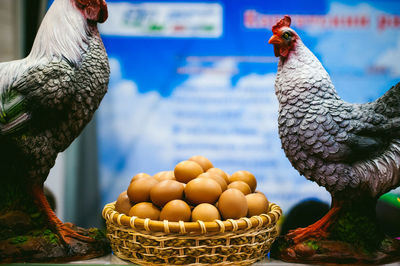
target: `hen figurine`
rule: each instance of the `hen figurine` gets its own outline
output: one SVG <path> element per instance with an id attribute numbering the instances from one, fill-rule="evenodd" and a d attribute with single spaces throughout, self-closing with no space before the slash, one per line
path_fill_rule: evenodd
<path id="1" fill-rule="evenodd" d="M 0 170 L 0 262 L 4 263 L 18 261 L 61 261 L 98 256 L 108 252 L 107 244 L 101 232 L 96 229 L 86 230 L 60 221 L 51 209 L 43 192 L 43 184 L 55 162 L 58 153 L 64 151 L 79 134 L 91 119 L 107 90 L 109 78 L 109 67 L 107 55 L 97 28 L 97 24 L 105 21 L 108 15 L 106 2 L 102 0 L 55 0 L 43 20 L 36 37 L 30 54 L 24 59 L 0 64 Z"/>
<path id="2" fill-rule="evenodd" d="M 292 166 L 308 179 L 327 189 L 332 197 L 332 205 L 330 211 L 316 223 L 304 228 L 293 230 L 279 240 L 274 251 L 276 257 L 289 261 L 303 262 L 380 263 L 400 258 L 399 241 L 385 237 L 376 221 L 375 208 L 377 199 L 383 194 L 400 185 L 400 82 L 374 102 L 363 104 L 353 104 L 343 101 L 337 94 L 328 74 L 319 61 L 302 42 L 298 34 L 290 27 L 291 19 L 288 15 L 272 27 L 273 36 L 269 39 L 269 43 L 273 44 L 275 56 L 280 57 L 275 84 L 275 90 L 279 105 L 279 133 L 283 149 Z"/>

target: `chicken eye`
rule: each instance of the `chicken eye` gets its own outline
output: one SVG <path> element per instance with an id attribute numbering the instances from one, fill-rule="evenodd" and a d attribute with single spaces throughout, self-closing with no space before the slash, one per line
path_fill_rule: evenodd
<path id="1" fill-rule="evenodd" d="M 290 36 L 288 32 L 286 32 L 281 36 L 285 39 L 288 40 Z"/>

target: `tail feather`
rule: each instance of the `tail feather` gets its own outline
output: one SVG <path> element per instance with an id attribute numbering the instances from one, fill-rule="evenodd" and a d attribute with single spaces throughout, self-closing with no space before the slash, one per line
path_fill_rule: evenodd
<path id="1" fill-rule="evenodd" d="M 399 82 L 384 94 L 383 96 L 376 100 L 375 105 L 375 112 L 376 112 L 385 116 L 388 118 L 396 118 L 400 117 L 400 82 Z"/>

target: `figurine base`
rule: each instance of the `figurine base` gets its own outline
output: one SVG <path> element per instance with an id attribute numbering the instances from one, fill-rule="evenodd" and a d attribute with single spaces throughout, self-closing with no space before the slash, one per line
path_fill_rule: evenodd
<path id="1" fill-rule="evenodd" d="M 288 262 L 300 263 L 321 264 L 329 265 L 338 264 L 382 264 L 400 261 L 400 240 L 387 238 L 382 241 L 380 247 L 374 251 L 368 251 L 364 249 L 345 242 L 339 241 L 328 240 L 310 239 L 299 244 L 295 244 L 284 236 L 282 236 L 277 239 L 271 252 L 273 258 Z"/>
<path id="2" fill-rule="evenodd" d="M 339 200 L 336 198 L 332 198 L 332 206 L 329 212 L 317 222 L 305 228 L 300 228 L 290 231 L 285 235 L 278 238 L 273 245 L 271 252 L 271 256 L 277 259 L 289 262 L 324 264 L 379 264 L 392 262 L 400 260 L 400 240 L 388 238 L 383 232 L 376 219 L 376 199 L 360 196 L 351 200 Z"/>
<path id="3" fill-rule="evenodd" d="M 29 230 L 26 233 L 0 240 L 0 263 L 31 262 L 64 262 L 76 260 L 82 260 L 89 259 L 105 255 L 110 253 L 109 244 L 103 232 L 95 228 L 87 229 L 80 228 L 70 224 L 65 224 L 79 233 L 84 236 L 89 236 L 95 240 L 92 242 L 86 242 L 78 239 L 70 238 L 68 244 L 62 242 L 57 235 L 50 230 L 45 228 Z M 8 217 L 1 217 L 0 222 L 5 222 L 5 218 L 9 221 L 15 221 L 19 225 L 12 227 L 20 229 L 25 226 L 30 226 L 28 217 L 24 217 L 26 214 L 19 212 L 12 212 L 7 214 Z M 26 220 L 19 220 L 23 218 Z"/>
<path id="4" fill-rule="evenodd" d="M 35 197 L 32 188 L 21 182 L 15 182 L 11 179 L 0 180 L 0 263 L 25 262 L 64 262 L 68 261 L 88 259 L 105 255 L 111 252 L 108 241 L 104 233 L 100 230 L 95 228 L 87 229 L 80 228 L 70 223 L 65 223 L 63 228 L 59 228 L 55 226 L 54 221 L 61 223 L 53 212 L 51 215 L 55 217 L 49 217 L 49 213 L 44 210 L 51 208 L 42 194 L 42 189 L 35 190 L 40 195 Z M 63 235 L 61 230 L 65 229 L 67 233 Z"/>

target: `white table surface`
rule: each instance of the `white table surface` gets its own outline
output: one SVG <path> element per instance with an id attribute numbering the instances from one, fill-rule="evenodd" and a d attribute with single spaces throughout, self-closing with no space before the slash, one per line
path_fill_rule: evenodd
<path id="1" fill-rule="evenodd" d="M 117 256 L 111 254 L 106 256 L 89 260 L 81 261 L 76 261 L 68 263 L 70 264 L 79 264 L 83 265 L 88 264 L 94 264 L 115 265 L 125 265 L 134 264 L 127 261 L 119 259 Z M 285 262 L 271 259 L 271 260 L 267 259 L 253 264 L 255 266 L 259 266 L 266 265 L 270 266 L 287 265 L 294 265 L 298 266 L 307 265 L 309 264 L 289 263 Z M 399 266 L 400 262 L 394 262 L 396 263 L 386 264 L 384 265 L 393 266 Z"/>

